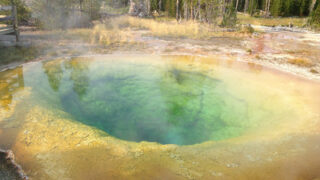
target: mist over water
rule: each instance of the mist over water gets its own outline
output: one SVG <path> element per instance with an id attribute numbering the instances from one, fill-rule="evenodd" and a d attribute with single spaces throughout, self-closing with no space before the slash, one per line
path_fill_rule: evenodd
<path id="1" fill-rule="evenodd" d="M 260 179 L 266 177 L 273 179 L 283 179 L 287 177 L 319 177 L 319 134 L 320 100 L 319 96 L 320 86 L 317 82 L 309 81 L 268 69 L 259 65 L 228 60 L 188 56 L 121 56 L 109 55 L 103 56 L 59 59 L 29 63 L 11 70 L 0 72 L 0 148 L 12 149 L 23 169 L 34 179 L 52 178 L 89 179 L 93 177 L 103 179 L 116 176 L 135 179 L 146 177 L 146 171 L 153 177 L 163 175 L 176 179 L 180 177 L 179 173 L 189 174 L 194 172 L 210 179 L 217 177 L 229 177 L 233 179 Z M 308 176 L 303 175 L 307 168 Z"/>
<path id="2" fill-rule="evenodd" d="M 115 137 L 126 140 L 139 142 L 143 141 L 158 142 L 164 144 L 179 144 L 183 145 L 199 143 L 209 140 L 218 140 L 239 135 L 246 128 L 240 125 L 230 126 L 226 124 L 234 112 L 239 119 L 243 119 L 247 116 L 246 111 L 248 107 L 245 101 L 232 96 L 226 90 L 222 80 L 207 76 L 203 73 L 186 69 L 181 69 L 172 65 L 161 64 L 157 65 L 129 63 L 120 59 L 114 59 L 108 62 L 80 58 L 67 61 L 50 61 L 42 64 L 51 87 L 61 104 L 59 108 L 71 114 L 75 120 L 102 130 Z M 230 101 L 240 110 L 231 112 L 233 107 L 229 106 Z M 37 96 L 48 96 L 40 91 Z"/>
<path id="3" fill-rule="evenodd" d="M 257 129 L 276 126 L 284 122 L 293 121 L 299 121 L 305 114 L 298 112 L 295 108 L 304 108 L 305 104 L 294 104 L 295 98 L 284 97 L 280 87 L 269 85 L 264 86 L 259 81 L 255 82 L 241 72 L 233 71 L 224 65 L 213 64 L 204 69 L 197 62 L 197 58 L 183 56 L 175 58 L 171 57 L 155 58 L 156 60 L 135 57 L 129 58 L 120 57 L 98 58 L 77 58 L 53 60 L 34 64 L 33 71 L 25 71 L 24 76 L 25 85 L 32 88 L 32 95 L 29 104 L 38 105 L 52 109 L 58 109 L 71 115 L 73 121 L 77 121 L 89 126 L 102 130 L 114 137 L 125 140 L 138 142 L 145 141 L 167 144 L 190 145 L 212 140 L 216 141 L 236 137 Z M 248 72 L 259 75 L 262 70 L 259 66 L 248 65 Z"/>

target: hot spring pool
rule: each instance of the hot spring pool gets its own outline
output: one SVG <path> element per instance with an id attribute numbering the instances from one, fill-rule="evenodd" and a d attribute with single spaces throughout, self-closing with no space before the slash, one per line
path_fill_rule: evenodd
<path id="1" fill-rule="evenodd" d="M 199 147 L 228 142 L 242 142 L 246 139 L 265 140 L 266 137 L 281 137 L 285 134 L 304 132 L 317 127 L 320 115 L 320 87 L 318 83 L 297 78 L 253 64 L 242 63 L 230 60 L 184 56 L 99 56 L 91 57 L 69 58 L 30 63 L 14 69 L 0 72 L 0 147 L 14 149 L 21 163 L 32 176 L 37 163 L 31 163 L 29 159 L 38 160 L 51 167 L 51 174 L 41 165 L 39 178 L 62 177 L 83 178 L 80 171 L 94 165 L 87 162 L 76 170 L 67 168 L 62 172 L 52 164 L 57 163 L 70 152 L 87 159 L 92 151 L 98 154 L 103 154 L 108 152 L 99 152 L 102 147 L 110 149 L 109 156 L 114 158 L 120 152 L 125 151 L 123 157 L 136 157 L 136 147 L 152 146 L 155 153 L 159 149 L 174 148 L 178 147 L 170 144 L 194 146 L 177 146 L 187 155 L 186 149 L 191 148 L 206 152 Z M 103 174 L 109 172 L 106 166 L 105 171 L 97 169 L 92 170 Z M 228 164 L 226 168 L 236 167 L 235 163 Z M 86 149 L 88 153 L 80 153 L 80 149 Z M 94 164 L 101 165 L 98 157 Z M 66 164 L 79 162 L 74 159 Z M 127 174 L 121 175 L 125 178 L 132 177 Z M 162 161 L 153 160 L 154 165 Z M 220 156 L 227 161 L 229 157 Z M 194 159 L 202 158 L 193 155 Z M 200 167 L 205 165 L 200 163 Z"/>

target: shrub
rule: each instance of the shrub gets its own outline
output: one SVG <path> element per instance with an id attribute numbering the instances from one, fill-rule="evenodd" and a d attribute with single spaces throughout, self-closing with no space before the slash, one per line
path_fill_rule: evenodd
<path id="1" fill-rule="evenodd" d="M 311 60 L 299 58 L 296 58 L 288 60 L 288 63 L 303 67 L 310 67 L 314 66 L 314 64 Z"/>
<path id="2" fill-rule="evenodd" d="M 311 70 L 310 68 L 310 72 L 314 74 L 320 73 L 318 71 L 312 68 Z"/>
<path id="3" fill-rule="evenodd" d="M 250 25 L 242 25 L 240 31 L 240 32 L 245 33 L 251 34 L 255 32 L 253 31 L 255 31 L 253 27 L 249 24 Z"/>

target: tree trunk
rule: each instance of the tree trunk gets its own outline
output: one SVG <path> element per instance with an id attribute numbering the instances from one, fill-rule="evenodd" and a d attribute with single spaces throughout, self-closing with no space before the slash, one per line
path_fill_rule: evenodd
<path id="1" fill-rule="evenodd" d="M 146 10 L 146 16 L 150 16 L 151 12 L 151 4 L 150 0 L 146 0 L 145 2 Z"/>
<path id="2" fill-rule="evenodd" d="M 90 0 L 90 19 L 92 19 L 92 0 Z"/>
<path id="3" fill-rule="evenodd" d="M 249 4 L 249 0 L 245 0 L 244 12 L 247 12 L 248 10 Z"/>
<path id="4" fill-rule="evenodd" d="M 79 0 L 80 10 L 80 19 L 81 21 L 83 14 L 82 16 L 83 12 L 83 5 L 82 7 L 83 3 L 83 0 Z M 80 26 L 82 27 L 83 25 L 82 21 L 79 22 L 81 22 Z"/>
<path id="5" fill-rule="evenodd" d="M 221 0 L 223 1 L 222 6 L 222 15 L 224 15 L 226 11 L 226 0 Z"/>
<path id="6" fill-rule="evenodd" d="M 236 12 L 238 12 L 238 8 L 239 0 L 236 0 L 236 7 L 235 8 Z"/>
<path id="7" fill-rule="evenodd" d="M 135 2 L 134 4 L 133 0 L 130 0 L 129 3 L 130 5 L 128 14 L 129 13 L 131 15 L 135 15 Z"/>
<path id="8" fill-rule="evenodd" d="M 268 0 L 267 11 L 266 12 L 268 17 L 270 14 L 270 8 L 271 0 Z"/>
<path id="9" fill-rule="evenodd" d="M 254 0 L 251 0 L 250 3 L 250 15 L 253 15 L 255 11 L 254 6 L 253 8 L 254 4 Z"/>
<path id="10" fill-rule="evenodd" d="M 188 6 L 186 0 L 184 2 L 184 17 L 187 21 L 188 19 Z"/>
<path id="11" fill-rule="evenodd" d="M 158 6 L 160 7 L 158 7 L 160 12 L 162 9 L 162 0 L 159 0 Z"/>
<path id="12" fill-rule="evenodd" d="M 200 22 L 201 20 L 201 4 L 200 0 L 198 0 L 198 16 Z"/>
<path id="13" fill-rule="evenodd" d="M 83 0 L 79 0 L 80 10 L 81 13 L 83 9 L 82 10 L 82 6 Z"/>
<path id="14" fill-rule="evenodd" d="M 179 21 L 179 0 L 176 0 L 176 20 Z"/>
<path id="15" fill-rule="evenodd" d="M 309 8 L 309 15 L 313 14 L 312 13 L 317 0 L 312 0 L 312 1 Z"/>
<path id="16" fill-rule="evenodd" d="M 189 17 L 193 20 L 194 20 L 193 13 L 193 6 L 191 4 L 190 8 L 191 6 L 190 12 L 190 16 L 192 17 Z"/>
<path id="17" fill-rule="evenodd" d="M 268 8 L 269 0 L 266 0 L 265 9 L 265 17 L 267 17 L 268 12 Z"/>

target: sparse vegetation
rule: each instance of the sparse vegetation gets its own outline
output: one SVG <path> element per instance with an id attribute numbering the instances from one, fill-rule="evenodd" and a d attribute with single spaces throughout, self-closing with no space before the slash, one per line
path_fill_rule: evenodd
<path id="1" fill-rule="evenodd" d="M 168 21 L 154 21 L 150 19 L 140 19 L 132 17 L 127 18 L 129 26 L 143 29 L 147 29 L 151 31 L 152 35 L 158 36 L 177 37 L 186 37 L 201 38 L 210 37 L 211 30 L 197 22 L 192 21 L 188 21 L 179 23 L 174 20 Z"/>
<path id="2" fill-rule="evenodd" d="M 307 18 L 295 17 L 284 17 L 272 18 L 258 17 L 254 17 L 247 14 L 239 13 L 238 14 L 238 20 L 239 24 L 250 24 L 254 25 L 271 26 L 287 26 L 291 25 L 295 26 L 300 27 L 306 26 L 307 22 Z"/>
<path id="3" fill-rule="evenodd" d="M 311 26 L 314 26 L 312 27 L 319 30 L 320 28 L 320 1 L 317 5 L 317 7 L 312 13 L 310 21 Z"/>
<path id="4" fill-rule="evenodd" d="M 207 24 L 203 23 L 200 23 L 196 21 L 186 21 L 178 22 L 171 18 L 160 18 L 155 20 L 153 19 L 145 19 L 133 17 L 126 16 L 122 16 L 114 19 L 107 24 L 106 27 L 116 27 L 116 29 L 120 29 L 129 27 L 133 28 L 144 29 L 150 30 L 151 35 L 161 37 L 187 38 L 196 39 L 209 39 L 213 37 L 218 37 L 222 36 L 231 37 L 237 37 L 246 36 L 248 32 L 234 31 L 236 32 L 226 32 L 221 28 Z"/>
<path id="5" fill-rule="evenodd" d="M 132 42 L 133 38 L 133 35 L 128 31 L 122 30 L 117 27 L 111 26 L 112 27 L 102 24 L 97 24 L 99 25 L 95 25 L 93 29 L 78 29 L 70 30 L 66 33 L 69 35 L 74 35 L 78 36 L 91 43 L 109 46 L 110 45 L 120 44 L 120 45 L 125 43 Z"/>
<path id="6" fill-rule="evenodd" d="M 318 74 L 319 72 L 316 70 L 312 68 L 311 70 L 310 68 L 310 72 L 314 74 Z"/>
<path id="7" fill-rule="evenodd" d="M 256 55 L 255 58 L 259 60 L 262 59 L 259 55 Z"/>
<path id="8" fill-rule="evenodd" d="M 304 67 L 310 67 L 314 66 L 314 64 L 311 60 L 307 59 L 299 58 L 293 58 L 295 59 L 290 59 L 289 58 L 288 63 L 299 66 Z"/>
<path id="9" fill-rule="evenodd" d="M 250 25 L 242 25 L 240 28 L 240 32 L 244 33 L 251 34 L 255 32 L 254 28 Z"/>

